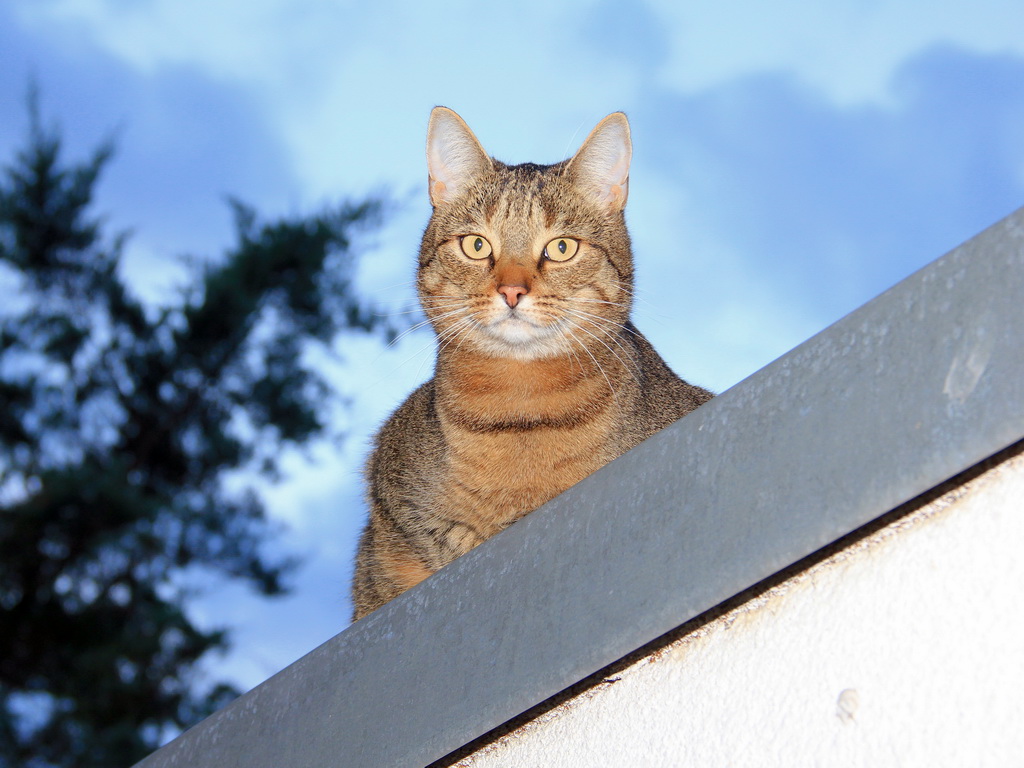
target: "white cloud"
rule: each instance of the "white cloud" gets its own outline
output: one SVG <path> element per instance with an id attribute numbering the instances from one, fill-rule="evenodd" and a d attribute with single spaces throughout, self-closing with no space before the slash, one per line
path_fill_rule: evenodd
<path id="1" fill-rule="evenodd" d="M 259 0 L 210 3 L 205 0 L 155 0 L 130 4 L 114 0 L 56 0 L 19 4 L 21 20 L 35 26 L 61 24 L 89 37 L 94 45 L 138 71 L 151 74 L 170 67 L 183 67 L 245 89 L 249 98 L 262 105 L 262 120 L 280 135 L 312 200 L 342 188 L 365 190 L 385 177 L 403 184 L 421 180 L 423 137 L 429 108 L 440 102 L 464 112 L 495 154 L 554 161 L 563 158 L 550 144 L 550 136 L 570 137 L 626 103 L 635 78 L 601 50 L 593 50 L 575 27 L 593 4 L 590 0 L 556 3 L 534 0 L 509 6 L 460 0 L 439 5 L 408 2 L 391 5 L 387 13 L 367 4 L 318 0 Z M 595 95 L 594 82 L 601 82 L 601 95 Z"/>
<path id="2" fill-rule="evenodd" d="M 204 0 L 144 0 L 140 2 L 122 2 L 118 0 L 53 0 L 49 2 L 22 2 L 19 9 L 24 21 L 39 24 L 64 23 L 85 31 L 97 46 L 141 71 L 150 72 L 167 65 L 184 65 L 203 70 L 214 77 L 245 82 L 273 83 L 290 75 L 306 61 L 295 52 L 322 48 L 321 35 L 331 26 L 330 18 L 341 12 L 355 13 L 359 5 L 325 0 L 252 0 L 248 2 L 208 2 Z"/>
<path id="3" fill-rule="evenodd" d="M 1015 53 L 1024 56 L 1024 5 L 1014 0 L 950 0 L 938 3 L 927 0 L 842 0 L 830 3 L 812 3 L 805 0 L 780 0 L 770 3 L 744 2 L 680 3 L 669 0 L 655 0 L 651 3 L 673 31 L 671 53 L 660 74 L 663 86 L 683 92 L 702 91 L 752 73 L 768 71 L 789 72 L 822 91 L 838 104 L 888 101 L 891 76 L 905 60 L 938 43 L 947 43 L 979 53 Z"/>

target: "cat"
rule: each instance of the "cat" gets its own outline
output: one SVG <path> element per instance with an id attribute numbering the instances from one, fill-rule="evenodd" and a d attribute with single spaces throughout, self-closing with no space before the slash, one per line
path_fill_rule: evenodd
<path id="1" fill-rule="evenodd" d="M 417 280 L 421 305 L 438 338 L 435 376 L 413 392 L 380 429 L 367 467 L 369 518 L 359 542 L 353 585 L 354 621 L 368 614 L 712 397 L 711 393 L 676 376 L 630 320 L 633 285 L 632 249 L 624 218 L 632 147 L 627 117 L 613 112 L 596 126 L 573 157 L 553 165 L 507 165 L 489 157 L 466 123 L 452 110 L 437 106 L 430 115 L 427 143 L 429 195 L 433 210 L 421 242 Z"/>

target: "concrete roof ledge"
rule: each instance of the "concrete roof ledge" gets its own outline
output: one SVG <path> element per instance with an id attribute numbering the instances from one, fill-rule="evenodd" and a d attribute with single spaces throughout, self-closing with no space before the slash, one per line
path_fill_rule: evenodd
<path id="1" fill-rule="evenodd" d="M 204 767 L 414 766 L 440 759 L 531 707 L 1024 438 L 1024 208 L 907 279 L 619 459 L 393 602 L 348 629 L 138 764 L 141 768 Z"/>

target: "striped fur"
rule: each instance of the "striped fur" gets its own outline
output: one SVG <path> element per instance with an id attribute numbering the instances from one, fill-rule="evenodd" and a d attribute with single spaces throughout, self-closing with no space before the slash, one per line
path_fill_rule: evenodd
<path id="1" fill-rule="evenodd" d="M 573 158 L 551 166 L 528 164 L 509 166 L 488 157 L 464 122 L 453 111 L 435 108 L 428 133 L 428 163 L 433 214 L 422 239 L 418 273 L 420 301 L 439 339 L 435 376 L 415 391 L 381 428 L 368 464 L 370 515 L 360 541 L 353 584 L 354 618 L 361 618 L 713 396 L 677 377 L 630 321 L 634 269 L 623 210 L 628 192 L 629 130 L 624 114 L 612 114 L 597 126 Z M 553 259 L 546 247 L 558 238 L 570 238 L 579 248 L 566 262 Z M 469 257 L 461 238 L 483 238 L 491 250 L 486 258 Z"/>

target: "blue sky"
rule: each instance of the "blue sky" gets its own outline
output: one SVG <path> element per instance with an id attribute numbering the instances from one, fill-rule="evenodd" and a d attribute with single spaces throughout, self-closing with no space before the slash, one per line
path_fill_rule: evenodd
<path id="1" fill-rule="evenodd" d="M 554 162 L 571 154 L 600 117 L 622 108 L 631 119 L 635 149 L 627 217 L 634 239 L 639 295 L 635 321 L 679 374 L 722 391 L 1024 203 L 1024 5 L 1017 0 L 871 0 L 690 3 L 525 0 L 516 4 L 254 0 L 11 0 L 0 5 L 0 160 L 7 162 L 26 134 L 24 98 L 30 76 L 41 88 L 45 116 L 62 125 L 69 149 L 79 157 L 113 133 L 119 150 L 100 189 L 99 208 L 113 229 L 133 230 L 124 270 L 142 295 L 154 302 L 171 298 L 183 254 L 214 256 L 230 244 L 231 220 L 224 196 L 236 195 L 267 215 L 314 210 L 329 201 L 386 188 L 401 203 L 386 228 L 369 242 L 360 283 L 379 303 L 407 308 L 419 235 L 428 216 L 423 153 L 427 115 L 434 104 L 450 105 L 467 120 L 490 153 L 508 162 Z M 248 688 L 344 628 L 348 617 L 347 587 L 357 532 L 364 516 L 358 475 L 370 432 L 430 370 L 432 340 L 414 333 L 388 351 L 365 340 L 342 338 L 336 350 L 345 361 L 323 360 L 354 406 L 337 420 L 351 433 L 342 445 L 326 442 L 288 461 L 289 481 L 265 491 L 272 513 L 290 526 L 284 545 L 309 556 L 293 597 L 269 603 L 253 599 L 240 587 L 221 585 L 194 606 L 200 621 L 237 624 L 235 651 L 210 663 Z"/>

